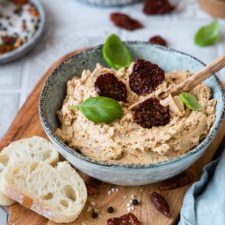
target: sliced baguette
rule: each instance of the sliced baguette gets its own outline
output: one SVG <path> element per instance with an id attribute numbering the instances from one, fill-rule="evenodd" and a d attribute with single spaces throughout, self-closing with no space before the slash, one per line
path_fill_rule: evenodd
<path id="1" fill-rule="evenodd" d="M 34 137 L 28 138 L 17 141 L 12 143 L 2 150 L 0 154 L 0 186 L 1 184 L 1 175 L 5 168 L 12 165 L 19 160 L 25 160 L 34 159 L 40 161 L 46 161 L 46 162 L 54 165 L 55 164 L 59 161 L 59 155 L 54 146 L 44 138 L 38 137 Z M 0 205 L 8 206 L 14 203 L 14 201 L 13 201 L 0 192 Z"/>
<path id="2" fill-rule="evenodd" d="M 18 162 L 13 166 L 6 168 L 3 173 L 2 180 L 1 190 L 4 194 L 28 208 L 53 221 L 59 223 L 68 223 L 73 221 L 78 217 L 84 206 L 87 199 L 87 192 L 86 187 L 82 179 L 74 169 L 70 165 L 68 162 L 59 162 L 55 168 L 48 163 L 31 160 L 29 161 L 22 161 Z"/>

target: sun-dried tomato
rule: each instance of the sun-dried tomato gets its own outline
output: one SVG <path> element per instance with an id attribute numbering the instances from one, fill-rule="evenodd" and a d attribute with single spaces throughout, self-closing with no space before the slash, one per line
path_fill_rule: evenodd
<path id="1" fill-rule="evenodd" d="M 159 100 L 156 98 L 150 98 L 134 107 L 134 112 L 133 117 L 134 121 L 142 127 L 145 128 L 151 128 L 155 126 L 163 126 L 169 123 L 170 121 L 170 115 L 169 110 L 168 108 L 161 105 Z"/>
<path id="2" fill-rule="evenodd" d="M 150 194 L 150 197 L 153 204 L 156 208 L 158 210 L 164 215 L 168 217 L 171 217 L 170 213 L 170 209 L 168 204 L 166 200 L 159 194 L 155 192 L 154 192 Z"/>
<path id="3" fill-rule="evenodd" d="M 167 43 L 165 39 L 158 35 L 156 36 L 154 36 L 149 39 L 149 41 L 150 43 L 159 45 L 163 46 L 167 46 Z"/>
<path id="4" fill-rule="evenodd" d="M 97 180 L 93 178 L 91 178 L 85 181 L 85 182 L 87 189 L 87 191 L 89 196 L 93 196 L 95 195 L 99 192 L 100 184 L 101 186 L 101 181 Z"/>
<path id="5" fill-rule="evenodd" d="M 97 92 L 100 96 L 103 96 L 115 99 L 115 100 L 120 101 L 126 102 L 127 95 L 127 91 L 126 86 L 123 82 L 118 80 L 113 73 L 106 73 L 104 74 L 99 75 L 95 82 L 95 88 Z"/>
<path id="6" fill-rule="evenodd" d="M 127 214 L 126 214 L 120 217 L 111 218 L 107 220 L 107 224 L 110 225 L 141 225 L 141 223 L 134 214 L 130 213 L 129 213 Z"/>
<path id="7" fill-rule="evenodd" d="M 137 20 L 132 18 L 126 14 L 120 13 L 112 13 L 111 15 L 111 19 L 114 24 L 119 27 L 122 28 L 132 31 L 133 30 L 139 29 L 143 27 L 143 24 Z"/>
<path id="8" fill-rule="evenodd" d="M 147 14 L 151 15 L 160 14 L 165 14 L 170 13 L 176 8 L 170 4 L 169 0 L 146 0 L 144 6 L 144 13 Z"/>
<path id="9" fill-rule="evenodd" d="M 182 187 L 190 184 L 194 182 L 194 175 L 189 171 L 185 171 L 173 177 L 161 182 L 160 185 L 159 189 L 163 191 L 168 190 L 170 190 Z"/>
<path id="10" fill-rule="evenodd" d="M 129 77 L 129 84 L 132 91 L 139 95 L 144 95 L 148 94 L 152 92 L 163 82 L 165 78 L 165 74 L 163 70 L 157 65 L 145 60 L 141 59 L 137 59 L 134 64 L 132 70 L 132 71 Z"/>

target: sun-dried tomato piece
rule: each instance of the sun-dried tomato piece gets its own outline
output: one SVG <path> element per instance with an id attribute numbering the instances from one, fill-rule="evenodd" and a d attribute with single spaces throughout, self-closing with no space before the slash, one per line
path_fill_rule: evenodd
<path id="1" fill-rule="evenodd" d="M 159 189 L 163 191 L 168 190 L 170 190 L 182 187 L 190 184 L 194 182 L 194 175 L 189 171 L 185 171 L 173 177 L 161 182 L 160 185 Z"/>
<path id="2" fill-rule="evenodd" d="M 164 215 L 168 217 L 171 217 L 170 212 L 169 206 L 166 200 L 159 194 L 155 192 L 154 192 L 150 194 L 150 197 L 153 204 L 156 208 L 159 211 Z"/>
<path id="3" fill-rule="evenodd" d="M 100 184 L 101 186 L 101 181 L 97 180 L 93 178 L 90 179 L 86 181 L 85 182 L 87 189 L 88 194 L 89 196 L 93 196 L 97 194 L 99 192 Z"/>
<path id="4" fill-rule="evenodd" d="M 127 95 L 127 91 L 126 86 L 123 82 L 118 80 L 113 73 L 106 73 L 104 74 L 99 75 L 95 82 L 94 86 L 98 94 L 101 96 L 112 98 L 118 101 L 121 101 L 126 102 Z"/>
<path id="5" fill-rule="evenodd" d="M 133 67 L 132 71 L 129 77 L 129 84 L 132 91 L 139 95 L 144 95 L 148 94 L 152 92 L 164 81 L 165 77 L 165 72 L 157 65 L 145 60 L 141 59 L 137 59 L 134 64 Z"/>
<path id="6" fill-rule="evenodd" d="M 165 14 L 170 13 L 176 8 L 170 4 L 169 0 L 146 0 L 144 6 L 144 10 L 143 10 L 145 14 L 153 15 L 158 14 Z"/>
<path id="7" fill-rule="evenodd" d="M 159 45 L 163 46 L 167 46 L 167 43 L 165 39 L 158 35 L 151 37 L 149 40 L 150 43 Z"/>
<path id="8" fill-rule="evenodd" d="M 111 218 L 107 220 L 107 224 L 110 225 L 141 225 L 141 223 L 134 214 L 130 213 L 129 213 L 127 214 L 126 214 L 120 217 Z"/>
<path id="9" fill-rule="evenodd" d="M 143 27 L 143 24 L 137 20 L 132 18 L 126 14 L 120 13 L 112 13 L 111 15 L 111 19 L 114 24 L 119 27 L 122 28 L 132 31 L 133 30 L 139 29 Z"/>
<path id="10" fill-rule="evenodd" d="M 135 106 L 134 111 L 133 117 L 134 121 L 142 127 L 145 128 L 151 128 L 154 126 L 163 126 L 169 123 L 170 121 L 170 115 L 169 110 L 168 108 L 161 105 L 159 100 L 156 98 L 150 98 Z"/>

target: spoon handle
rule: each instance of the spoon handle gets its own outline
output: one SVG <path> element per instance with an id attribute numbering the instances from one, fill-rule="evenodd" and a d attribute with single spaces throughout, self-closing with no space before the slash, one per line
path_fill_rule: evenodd
<path id="1" fill-rule="evenodd" d="M 187 79 L 175 87 L 174 88 L 170 88 L 164 92 L 158 97 L 161 99 L 166 98 L 169 94 L 169 92 L 172 96 L 176 96 L 178 95 L 182 92 L 187 92 L 191 90 L 203 81 L 209 77 L 216 72 L 217 72 L 223 68 L 225 67 L 225 55 L 221 56 L 214 60 L 200 71 L 195 74 L 196 75 L 191 76 Z M 136 106 L 149 98 L 150 98 L 151 95 L 148 95 L 141 100 L 133 104 L 128 108 L 132 110 L 136 107 Z"/>
<path id="2" fill-rule="evenodd" d="M 174 96 L 178 95 L 182 92 L 187 92 L 191 90 L 203 81 L 212 75 L 220 70 L 225 67 L 225 55 L 224 55 L 220 57 L 219 57 L 213 61 L 201 70 L 194 75 L 190 77 L 186 80 L 181 83 L 172 89 L 170 91 L 171 95 Z"/>

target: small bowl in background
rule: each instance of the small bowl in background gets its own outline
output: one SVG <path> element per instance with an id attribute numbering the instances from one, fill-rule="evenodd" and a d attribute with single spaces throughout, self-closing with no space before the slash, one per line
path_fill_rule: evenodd
<path id="1" fill-rule="evenodd" d="M 118 6 L 122 6 L 142 1 L 144 0 L 77 0 L 83 3 L 86 3 L 97 6 L 109 7 Z"/>
<path id="2" fill-rule="evenodd" d="M 199 3 L 202 9 L 212 16 L 214 17 L 225 18 L 225 1 L 223 0 L 199 0 Z"/>
<path id="3" fill-rule="evenodd" d="M 30 0 L 30 1 L 35 7 L 36 8 L 40 15 L 40 21 L 38 29 L 35 32 L 31 39 L 21 46 L 9 52 L 0 55 L 0 64 L 4 64 L 15 60 L 22 57 L 23 56 L 27 53 L 33 48 L 35 47 L 42 37 L 45 29 L 46 21 L 46 17 L 45 12 L 41 4 L 38 0 Z"/>

